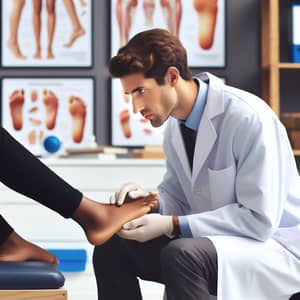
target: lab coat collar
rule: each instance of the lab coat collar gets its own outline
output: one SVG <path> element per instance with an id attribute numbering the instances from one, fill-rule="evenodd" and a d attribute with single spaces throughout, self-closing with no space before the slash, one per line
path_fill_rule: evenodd
<path id="1" fill-rule="evenodd" d="M 182 164 L 183 169 L 187 176 L 192 182 L 193 186 L 216 140 L 217 136 L 216 131 L 211 120 L 218 115 L 224 113 L 224 83 L 218 78 L 209 73 L 202 73 L 196 76 L 201 80 L 209 82 L 207 101 L 199 126 L 197 136 L 195 148 L 193 167 L 192 173 L 190 168 L 185 148 L 178 123 L 175 127 L 175 130 L 172 141 L 175 150 Z"/>

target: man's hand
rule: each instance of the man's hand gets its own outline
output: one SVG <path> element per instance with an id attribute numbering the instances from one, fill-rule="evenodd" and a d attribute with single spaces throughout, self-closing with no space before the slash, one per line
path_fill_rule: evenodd
<path id="1" fill-rule="evenodd" d="M 119 236 L 126 239 L 136 240 L 140 242 L 144 242 L 160 236 L 166 234 L 173 234 L 173 221 L 172 216 L 166 216 L 154 213 L 152 213 L 133 220 L 125 224 L 121 230 L 118 233 Z"/>
<path id="2" fill-rule="evenodd" d="M 133 200 L 138 198 L 147 196 L 150 194 L 149 193 L 143 190 L 138 184 L 130 182 L 123 185 L 120 190 L 110 197 L 110 204 L 115 204 L 119 206 L 121 206 L 125 201 L 127 195 Z"/>

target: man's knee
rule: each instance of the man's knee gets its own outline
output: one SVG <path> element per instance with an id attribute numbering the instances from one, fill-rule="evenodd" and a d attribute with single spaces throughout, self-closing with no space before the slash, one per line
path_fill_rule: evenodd
<path id="1" fill-rule="evenodd" d="M 213 269 L 216 273 L 217 265 L 217 257 L 216 250 L 213 244 L 209 239 L 205 238 L 182 238 L 171 241 L 166 247 L 162 249 L 160 260 L 161 258 L 161 265 L 162 271 L 165 275 L 169 273 L 190 271 L 194 271 L 203 273 L 207 273 L 207 269 Z"/>

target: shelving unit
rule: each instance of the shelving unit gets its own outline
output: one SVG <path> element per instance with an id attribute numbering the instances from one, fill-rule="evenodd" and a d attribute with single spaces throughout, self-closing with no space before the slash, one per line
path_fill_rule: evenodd
<path id="1" fill-rule="evenodd" d="M 298 71 L 300 76 L 300 63 L 289 63 L 286 55 L 286 59 L 282 59 L 280 45 L 281 47 L 280 33 L 281 29 L 280 24 L 280 16 L 283 12 L 281 5 L 280 0 L 261 0 L 262 18 L 262 22 L 261 51 L 262 55 L 261 59 L 262 67 L 262 98 L 267 101 L 267 102 L 277 115 L 280 117 L 282 112 L 282 106 L 281 97 L 282 79 L 283 73 Z M 300 149 L 294 151 L 295 155 L 300 155 Z M 285 11 L 287 12 L 288 8 L 288 4 L 286 4 Z M 300 88 L 299 90 L 299 96 L 300 94 Z M 300 104 L 299 106 L 299 112 L 300 110 Z"/>

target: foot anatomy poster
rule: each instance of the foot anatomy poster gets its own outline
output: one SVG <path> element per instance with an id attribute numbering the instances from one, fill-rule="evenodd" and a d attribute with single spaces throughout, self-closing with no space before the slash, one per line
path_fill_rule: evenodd
<path id="1" fill-rule="evenodd" d="M 16 0 L 1 0 L 2 34 L 2 66 L 7 67 L 92 67 L 92 0 Z"/>
<path id="2" fill-rule="evenodd" d="M 56 136 L 62 143 L 62 150 L 66 148 L 77 148 L 86 147 L 94 133 L 93 119 L 94 111 L 93 98 L 94 100 L 94 82 L 92 78 L 6 78 L 2 80 L 2 126 L 20 142 L 35 155 L 42 155 L 46 153 L 43 147 L 43 140 L 49 136 Z"/>
<path id="3" fill-rule="evenodd" d="M 225 67 L 225 0 L 111 0 L 111 55 L 115 55 L 118 49 L 122 46 L 133 36 L 137 33 L 146 30 L 154 28 L 163 28 L 168 30 L 173 34 L 179 37 L 187 51 L 188 57 L 188 62 L 190 67 Z"/>

